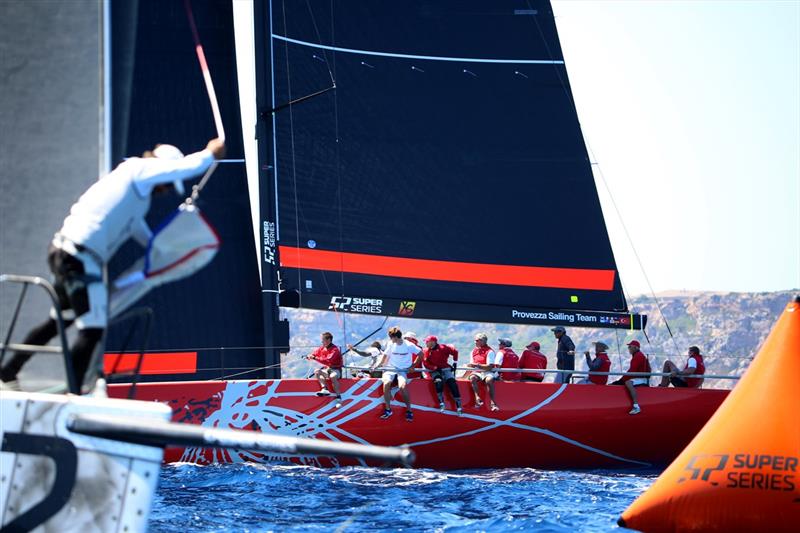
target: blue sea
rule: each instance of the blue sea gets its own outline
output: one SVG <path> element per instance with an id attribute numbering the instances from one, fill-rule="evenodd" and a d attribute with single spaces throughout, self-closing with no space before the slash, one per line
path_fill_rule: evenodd
<path id="1" fill-rule="evenodd" d="M 163 470 L 149 525 L 151 532 L 238 531 L 262 532 L 273 531 L 444 531 L 453 532 L 494 531 L 604 531 L 615 529 L 618 516 L 639 495 L 655 481 L 658 473 L 590 471 L 576 472 L 523 469 L 469 470 L 447 472 L 422 469 L 385 469 L 361 467 L 323 469 L 307 466 L 246 464 L 209 466 L 167 465 Z"/>

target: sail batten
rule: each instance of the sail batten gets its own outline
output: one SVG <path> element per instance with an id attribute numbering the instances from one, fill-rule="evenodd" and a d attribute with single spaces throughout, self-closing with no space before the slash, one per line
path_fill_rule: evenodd
<path id="1" fill-rule="evenodd" d="M 313 43 L 291 38 L 282 35 L 272 34 L 273 38 L 279 40 L 299 45 L 338 52 L 374 56 L 408 59 L 414 59 L 430 61 L 444 61 L 474 63 L 521 64 L 560 65 L 564 64 L 564 60 L 540 59 L 523 59 L 459 57 L 424 55 L 398 53 L 381 51 L 357 49 L 339 47 Z"/>

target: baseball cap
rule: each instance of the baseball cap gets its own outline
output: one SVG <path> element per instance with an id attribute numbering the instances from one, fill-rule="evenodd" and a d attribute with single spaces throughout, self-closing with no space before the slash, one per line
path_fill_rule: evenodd
<path id="1" fill-rule="evenodd" d="M 637 340 L 632 340 L 631 342 L 626 345 L 630 346 L 634 346 L 639 347 L 641 346 L 639 341 Z"/>
<path id="2" fill-rule="evenodd" d="M 475 335 L 474 339 L 477 340 L 483 340 L 485 343 L 488 339 L 488 336 L 484 333 L 479 333 Z"/>
<path id="3" fill-rule="evenodd" d="M 597 351 L 604 352 L 608 350 L 608 345 L 603 342 L 598 341 L 593 343 L 596 347 Z"/>
<path id="4" fill-rule="evenodd" d="M 526 346 L 526 348 L 534 350 L 540 350 L 540 343 L 539 343 L 535 341 L 532 342 Z"/>
<path id="5" fill-rule="evenodd" d="M 182 159 L 185 155 L 176 147 L 169 144 L 161 144 L 153 149 L 152 153 L 157 158 L 165 160 L 175 160 Z M 177 193 L 183 195 L 185 191 L 183 183 L 183 180 L 175 180 L 173 184 Z"/>
<path id="6" fill-rule="evenodd" d="M 409 331 L 403 335 L 404 340 L 405 339 L 412 339 L 417 340 L 417 336 L 416 333 Z"/>
<path id="7" fill-rule="evenodd" d="M 434 335 L 428 335 L 424 340 L 424 342 L 431 342 L 438 343 L 438 338 Z"/>
<path id="8" fill-rule="evenodd" d="M 504 338 L 498 338 L 498 342 L 500 346 L 511 347 L 512 347 L 512 342 L 510 339 Z"/>
<path id="9" fill-rule="evenodd" d="M 560 332 L 565 333 L 566 331 L 564 327 L 562 326 L 557 326 L 551 329 L 552 332 Z"/>

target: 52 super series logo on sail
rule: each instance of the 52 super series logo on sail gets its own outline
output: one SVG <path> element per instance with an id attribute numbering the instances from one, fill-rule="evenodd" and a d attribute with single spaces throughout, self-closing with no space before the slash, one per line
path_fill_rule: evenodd
<path id="1" fill-rule="evenodd" d="M 328 309 L 335 310 L 375 314 L 382 314 L 383 299 L 379 299 L 339 296 L 333 296 Z"/>

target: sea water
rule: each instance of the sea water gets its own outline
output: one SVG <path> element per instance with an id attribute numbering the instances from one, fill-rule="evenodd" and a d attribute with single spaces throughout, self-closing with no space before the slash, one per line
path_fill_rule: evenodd
<path id="1" fill-rule="evenodd" d="M 388 469 L 357 467 L 326 469 L 307 466 L 239 464 L 202 467 L 185 464 L 166 466 L 163 470 L 148 529 L 153 532 L 228 531 L 438 531 L 461 532 L 484 531 L 605 531 L 615 528 L 620 513 L 656 479 L 658 473 L 590 471 L 577 472 L 516 469 L 437 471 L 422 469 Z"/>

